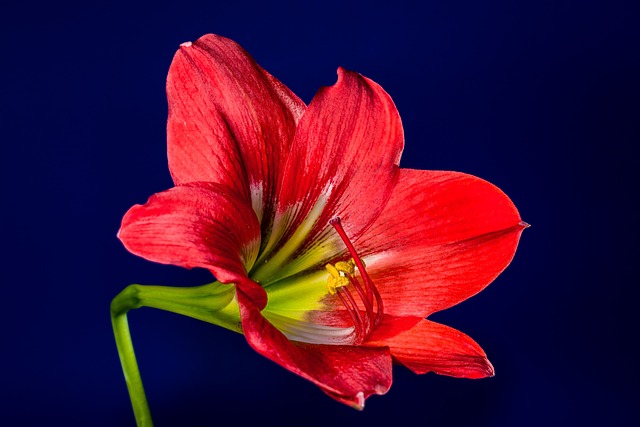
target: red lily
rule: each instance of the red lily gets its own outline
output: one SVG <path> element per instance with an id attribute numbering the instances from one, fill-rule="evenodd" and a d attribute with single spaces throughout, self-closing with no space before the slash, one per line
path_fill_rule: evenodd
<path id="1" fill-rule="evenodd" d="M 452 328 L 425 319 L 431 314 L 459 303 L 485 288 L 511 262 L 524 226 L 514 205 L 502 191 L 486 181 L 462 173 L 400 169 L 399 162 L 404 142 L 400 117 L 389 95 L 376 83 L 354 72 L 338 69 L 338 83 L 320 90 L 308 106 L 262 68 L 236 43 L 220 36 L 206 35 L 194 42 L 181 45 L 172 62 L 167 81 L 169 116 L 167 129 L 169 167 L 176 187 L 152 196 L 145 205 L 136 205 L 124 216 L 119 236 L 128 250 L 154 262 L 209 269 L 218 281 L 192 291 L 208 297 L 206 305 L 182 288 L 174 296 L 156 291 L 157 301 L 137 287 L 133 306 L 148 305 L 183 313 L 241 332 L 256 351 L 315 384 L 334 399 L 361 409 L 370 394 L 384 394 L 392 383 L 392 360 L 418 373 L 434 372 L 455 377 L 479 378 L 493 375 L 493 368 L 481 347 L 468 336 Z"/>

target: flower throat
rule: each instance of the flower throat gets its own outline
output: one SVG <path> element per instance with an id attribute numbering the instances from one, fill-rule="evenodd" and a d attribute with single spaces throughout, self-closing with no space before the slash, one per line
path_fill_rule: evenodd
<path id="1" fill-rule="evenodd" d="M 364 263 L 360 258 L 343 228 L 339 217 L 335 217 L 329 221 L 344 242 L 352 258 L 348 262 L 340 261 L 333 264 L 327 264 L 326 268 L 330 275 L 327 280 L 327 287 L 330 294 L 337 295 L 351 317 L 355 329 L 356 335 L 354 344 L 361 344 L 380 323 L 383 313 L 383 304 L 381 296 L 367 272 Z M 356 292 L 360 305 L 349 288 L 349 284 Z M 362 283 L 358 279 L 355 274 L 357 267 Z M 360 310 L 362 305 L 365 310 Z"/>

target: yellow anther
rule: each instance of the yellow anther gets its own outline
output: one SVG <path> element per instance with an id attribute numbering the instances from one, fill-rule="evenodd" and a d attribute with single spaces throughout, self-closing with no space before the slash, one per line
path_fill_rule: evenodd
<path id="1" fill-rule="evenodd" d="M 334 265 L 328 263 L 325 268 L 330 274 L 327 280 L 327 287 L 330 294 L 336 294 L 338 288 L 343 287 L 349 285 L 350 281 L 349 282 L 348 274 L 353 274 L 354 270 L 353 265 L 349 262 L 339 262 Z"/>
<path id="2" fill-rule="evenodd" d="M 347 262 L 342 261 L 335 263 L 335 267 L 338 271 L 353 275 L 355 271 L 355 265 L 353 261 L 354 260 L 351 260 Z"/>
<path id="3" fill-rule="evenodd" d="M 331 275 L 331 277 L 339 278 L 340 276 L 339 270 L 333 265 L 331 264 L 327 264 L 325 268 Z"/>
<path id="4" fill-rule="evenodd" d="M 352 257 L 349 261 L 349 263 L 350 263 L 355 266 L 355 262 L 353 258 Z M 366 265 L 363 259 L 359 260 L 361 261 L 363 267 L 366 267 Z"/>
<path id="5" fill-rule="evenodd" d="M 327 282 L 327 286 L 329 293 L 333 295 L 337 293 L 337 289 L 341 287 L 349 285 L 349 281 L 346 277 L 342 277 L 336 278 L 333 276 L 329 276 Z"/>

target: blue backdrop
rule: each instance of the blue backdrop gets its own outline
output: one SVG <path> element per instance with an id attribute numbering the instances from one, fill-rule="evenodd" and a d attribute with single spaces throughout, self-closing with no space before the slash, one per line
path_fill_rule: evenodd
<path id="1" fill-rule="evenodd" d="M 380 425 L 396 420 L 434 426 L 627 425 L 637 414 L 640 398 L 637 362 L 637 258 L 638 220 L 636 176 L 640 138 L 640 61 L 638 16 L 628 2 L 549 1 L 529 2 L 385 1 L 352 2 L 341 0 L 302 6 L 303 2 L 188 2 L 135 4 L 110 2 L 25 2 L 1 8 L 0 23 L 2 46 L 0 97 L 3 193 L 1 215 L 3 230 L 1 421 L 6 425 L 126 426 L 135 424 L 112 335 L 108 309 L 110 300 L 129 283 L 196 285 L 210 281 L 208 272 L 152 264 L 127 253 L 115 236 L 125 210 L 171 185 L 166 160 L 164 81 L 172 57 L 179 44 L 212 31 L 238 41 L 266 68 L 308 103 L 319 86 L 334 84 L 338 65 L 355 70 L 379 82 L 395 100 L 405 127 L 406 145 L 402 167 L 466 171 L 493 182 L 510 195 L 531 228 L 526 230 L 513 263 L 486 291 L 433 318 L 470 334 L 483 346 L 497 370 L 494 378 L 477 381 L 417 375 L 396 367 L 393 387 L 385 397 L 372 397 L 362 413 L 334 402 L 312 385 L 253 352 L 240 335 L 187 318 L 146 308 L 130 313 L 133 338 L 157 426 L 202 426 L 254 420 L 271 425 Z"/>

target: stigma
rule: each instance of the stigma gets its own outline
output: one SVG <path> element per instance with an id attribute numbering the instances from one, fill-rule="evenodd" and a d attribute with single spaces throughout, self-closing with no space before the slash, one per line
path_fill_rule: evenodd
<path id="1" fill-rule="evenodd" d="M 347 261 L 340 261 L 333 264 L 327 264 L 325 268 L 328 272 L 327 286 L 329 294 L 337 296 L 349 314 L 354 325 L 355 335 L 355 340 L 354 344 L 358 345 L 365 341 L 381 321 L 383 313 L 383 304 L 382 299 L 376 287 L 368 274 L 364 263 L 359 256 L 341 224 L 340 218 L 336 217 L 329 221 L 344 243 L 352 258 Z M 356 275 L 357 270 L 360 280 Z"/>

